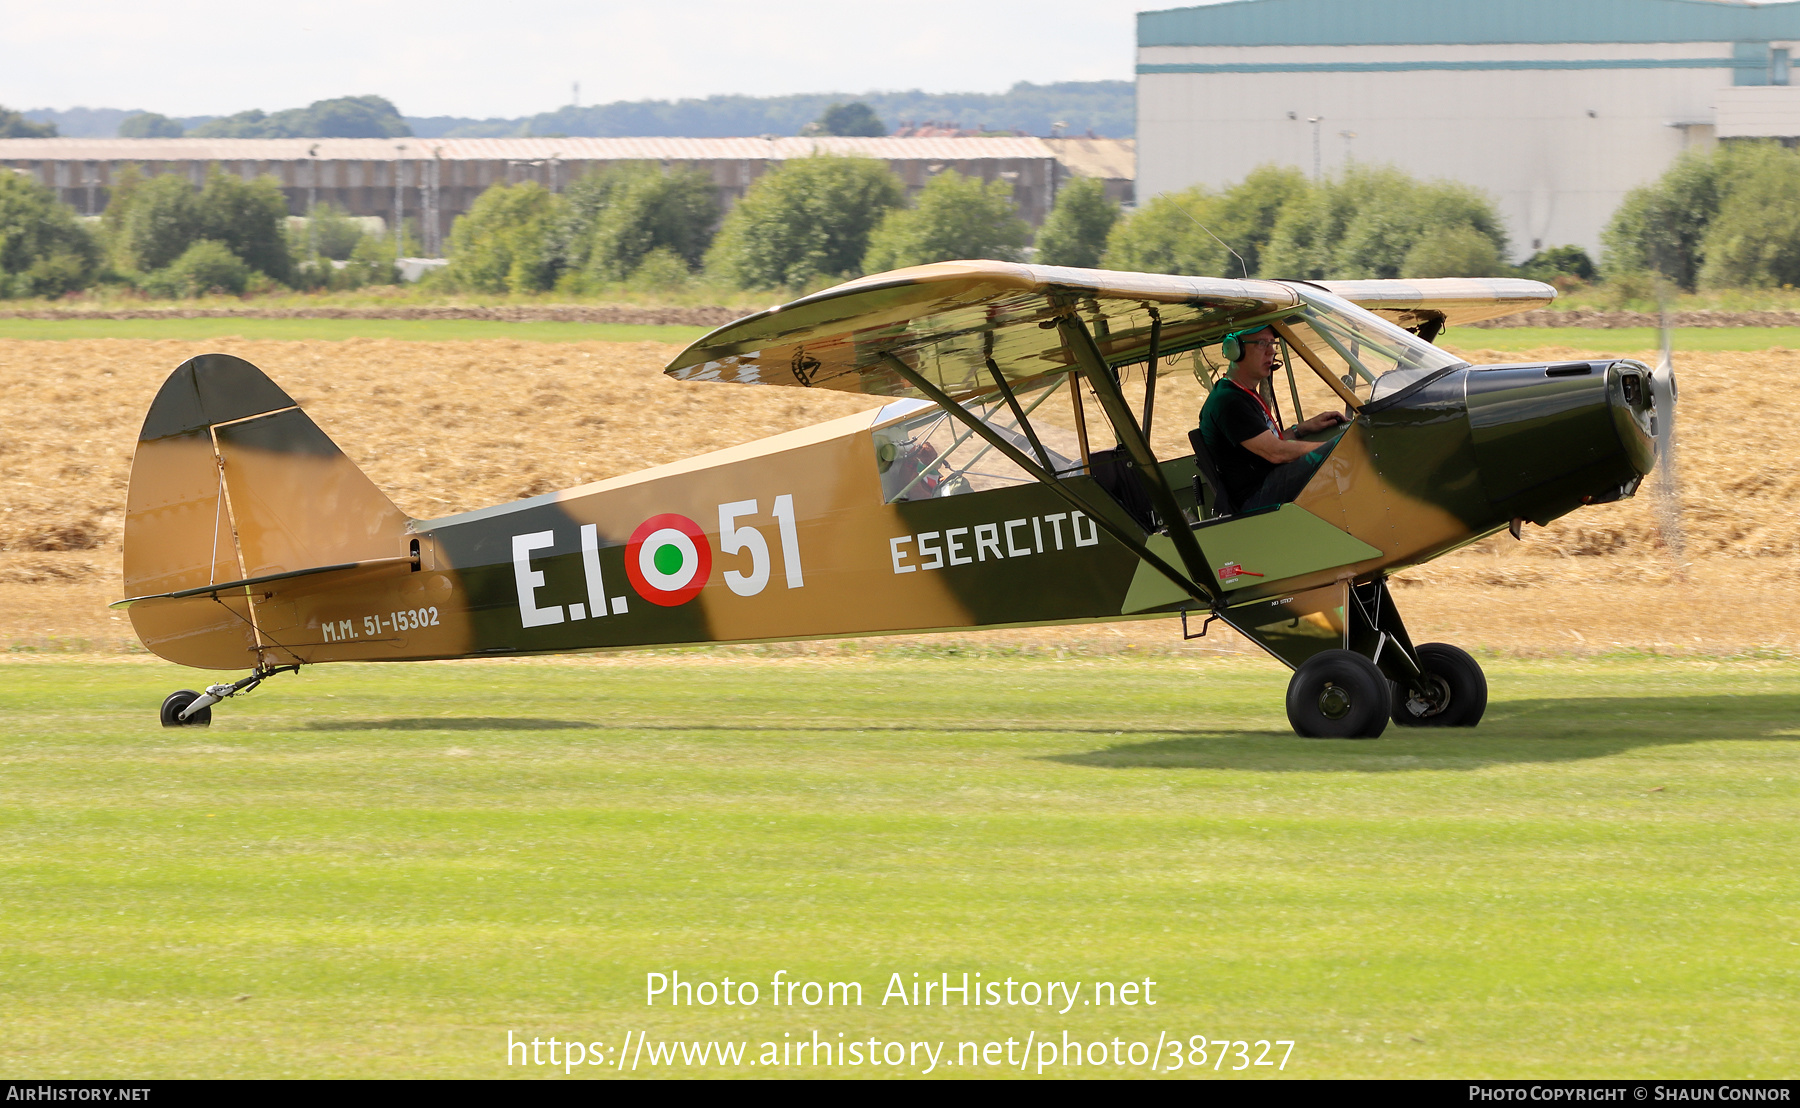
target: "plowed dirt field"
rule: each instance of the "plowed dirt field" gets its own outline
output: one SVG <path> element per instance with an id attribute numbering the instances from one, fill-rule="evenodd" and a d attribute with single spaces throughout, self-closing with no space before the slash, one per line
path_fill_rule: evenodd
<path id="1" fill-rule="evenodd" d="M 134 649 L 128 620 L 104 606 L 120 595 L 120 528 L 132 451 L 147 402 L 170 369 L 194 354 L 218 350 L 249 359 L 279 382 L 405 511 L 434 517 L 615 475 L 872 407 L 870 399 L 828 392 L 678 383 L 659 372 L 676 347 L 653 343 L 208 342 L 0 341 L 0 651 Z M 1415 637 L 1516 654 L 1634 650 L 1721 655 L 1793 651 L 1798 638 L 1778 599 L 1800 582 L 1800 426 L 1800 352 L 1778 349 L 1754 354 L 1697 354 L 1678 360 L 1682 394 L 1679 465 L 1684 545 L 1678 557 L 1657 528 L 1649 484 L 1635 501 L 1586 509 L 1515 542 L 1505 535 L 1401 576 L 1396 594 Z M 1174 624 L 1162 622 L 960 635 L 954 641 L 1005 647 L 1172 651 L 1248 649 L 1227 632 L 1201 643 L 1182 645 Z M 1198 385 L 1171 376 L 1159 396 L 1158 450 L 1178 451 L 1200 399 Z M 1580 350 L 1484 353 L 1472 347 L 1460 352 L 1477 363 L 1571 357 Z"/>

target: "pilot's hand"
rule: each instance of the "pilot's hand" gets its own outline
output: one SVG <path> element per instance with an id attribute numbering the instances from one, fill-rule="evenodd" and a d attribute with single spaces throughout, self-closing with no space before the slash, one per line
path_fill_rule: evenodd
<path id="1" fill-rule="evenodd" d="M 1300 423 L 1296 430 L 1302 435 L 1316 433 L 1350 421 L 1343 413 L 1335 411 L 1326 411 Z"/>

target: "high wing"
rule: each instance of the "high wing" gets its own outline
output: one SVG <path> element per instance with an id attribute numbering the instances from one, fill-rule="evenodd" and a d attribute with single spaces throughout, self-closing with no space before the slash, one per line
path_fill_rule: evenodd
<path id="1" fill-rule="evenodd" d="M 996 374 L 1013 387 L 1041 376 L 1065 372 L 1078 363 L 1058 319 L 1082 321 L 1104 361 L 1117 367 L 1215 342 L 1226 331 L 1284 315 L 1302 302 L 1289 283 L 1019 265 L 992 261 L 955 261 L 864 277 L 736 321 L 699 339 L 672 361 L 665 372 L 679 379 L 827 388 L 876 395 L 915 395 L 919 391 L 893 368 L 897 358 L 942 392 L 959 400 L 994 390 Z M 1451 280 L 1320 282 L 1321 286 L 1408 327 L 1464 323 L 1545 305 L 1556 295 L 1551 287 L 1527 280 Z"/>

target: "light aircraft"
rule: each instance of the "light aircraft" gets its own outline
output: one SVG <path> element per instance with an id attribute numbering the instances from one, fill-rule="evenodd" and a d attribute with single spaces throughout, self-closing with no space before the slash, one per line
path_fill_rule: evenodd
<path id="1" fill-rule="evenodd" d="M 1625 360 L 1472 367 L 1432 343 L 1445 327 L 1548 304 L 1555 290 L 1524 280 L 1300 281 L 1206 279 L 965 261 L 871 275 L 736 321 L 692 343 L 665 370 L 676 379 L 848 391 L 885 399 L 872 411 L 577 488 L 435 520 L 403 514 L 275 383 L 246 361 L 215 353 L 177 367 L 152 401 L 132 466 L 124 531 L 125 608 L 148 649 L 183 666 L 250 672 L 246 678 L 170 695 L 160 709 L 164 725 L 206 725 L 216 703 L 305 664 L 548 654 L 708 642 L 746 643 L 1174 617 L 1190 638 L 1220 620 L 1291 668 L 1288 719 L 1306 737 L 1377 737 L 1387 725 L 1474 726 L 1486 708 L 1486 680 L 1473 658 L 1451 645 L 1413 642 L 1388 591 L 1386 577 L 1493 534 L 1632 495 L 1657 461 L 1657 420 L 1673 418 L 1673 372 Z M 1279 335 L 1284 367 L 1263 394 L 1280 419 L 1334 407 L 1349 415 L 1323 465 L 1293 502 L 1242 512 L 1220 497 L 1205 450 L 1158 458 L 1150 446 L 1158 378 L 1175 371 L 1213 382 L 1227 335 L 1265 323 Z"/>

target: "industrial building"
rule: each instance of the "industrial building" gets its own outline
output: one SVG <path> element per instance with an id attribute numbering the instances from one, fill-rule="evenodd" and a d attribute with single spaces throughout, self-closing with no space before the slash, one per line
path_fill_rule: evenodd
<path id="1" fill-rule="evenodd" d="M 999 138 L 847 138 L 843 137 L 649 138 L 371 139 L 115 139 L 69 138 L 0 140 L 0 166 L 30 173 L 84 215 L 103 212 L 115 177 L 127 163 L 148 175 L 181 174 L 199 185 L 213 168 L 246 178 L 274 175 L 287 195 L 291 214 L 300 215 L 329 200 L 356 216 L 377 216 L 390 223 L 397 213 L 418 223 L 426 254 L 438 255 L 453 220 L 492 184 L 535 181 L 556 192 L 584 175 L 621 162 L 701 169 L 712 177 L 727 208 L 741 198 L 753 180 L 783 161 L 817 153 L 854 154 L 885 160 L 914 193 L 933 175 L 949 170 L 987 181 L 1009 181 L 1022 215 L 1035 226 L 1049 214 L 1059 183 L 1071 176 L 1102 176 L 1115 198 L 1130 200 L 1130 140 Z"/>
<path id="2" fill-rule="evenodd" d="M 1231 3 L 1140 13 L 1137 30 L 1137 194 L 1144 198 L 1198 184 L 1226 187 L 1265 163 L 1297 166 L 1314 175 L 1334 173 L 1351 161 L 1392 164 L 1420 177 L 1461 181 L 1490 193 L 1508 224 L 1515 261 L 1543 247 L 1577 243 L 1598 258 L 1601 232 L 1628 190 L 1656 179 L 1684 151 L 1735 138 L 1800 139 L 1800 86 L 1790 85 L 1792 51 L 1800 44 L 1800 2 L 1756 4 L 1709 0 L 1237 0 Z"/>

